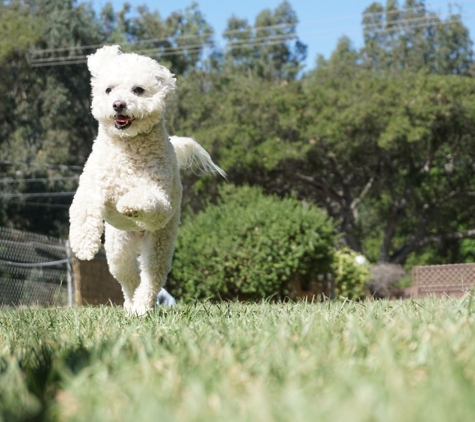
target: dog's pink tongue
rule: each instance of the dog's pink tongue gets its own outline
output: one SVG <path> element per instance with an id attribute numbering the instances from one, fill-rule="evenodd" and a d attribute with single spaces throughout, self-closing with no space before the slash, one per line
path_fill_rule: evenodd
<path id="1" fill-rule="evenodd" d="M 128 116 L 121 115 L 117 115 L 116 118 L 117 123 L 122 124 L 124 124 L 131 120 L 132 119 Z"/>

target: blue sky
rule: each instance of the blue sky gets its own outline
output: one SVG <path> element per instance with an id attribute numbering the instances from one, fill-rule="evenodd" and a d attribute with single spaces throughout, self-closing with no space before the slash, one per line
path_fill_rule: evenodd
<path id="1" fill-rule="evenodd" d="M 371 4 L 373 0 L 288 0 L 296 12 L 300 23 L 296 28 L 300 39 L 308 46 L 307 69 L 313 68 L 317 54 L 323 54 L 326 58 L 331 54 L 341 36 L 346 35 L 353 41 L 355 47 L 362 47 L 362 36 L 361 25 L 362 13 L 367 6 Z M 197 5 L 217 34 L 221 34 L 226 26 L 227 19 L 233 15 L 242 18 L 246 18 L 251 25 L 260 11 L 267 8 L 274 9 L 280 4 L 282 0 L 244 0 L 229 2 L 221 0 L 199 0 Z M 183 10 L 192 3 L 192 0 L 156 1 L 136 0 L 127 0 L 134 7 L 144 4 L 148 6 L 150 10 L 158 10 L 162 18 L 166 18 L 174 11 Z M 470 30 L 471 38 L 475 40 L 475 0 L 461 0 L 455 3 L 461 6 L 463 21 Z M 426 1 L 426 6 L 429 10 L 437 12 L 443 17 L 447 15 L 449 1 L 438 0 Z M 94 7 L 98 11 L 108 0 L 91 0 Z M 115 10 L 122 9 L 123 0 L 112 0 Z M 215 40 L 218 44 L 224 44 L 220 36 L 217 36 Z M 385 0 L 379 1 L 386 4 Z M 400 0 L 400 4 L 404 1 Z"/>

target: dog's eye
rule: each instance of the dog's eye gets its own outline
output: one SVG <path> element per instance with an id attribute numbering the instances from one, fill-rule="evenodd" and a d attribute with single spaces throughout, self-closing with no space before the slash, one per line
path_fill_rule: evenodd
<path id="1" fill-rule="evenodd" d="M 113 88 L 109 87 L 105 90 L 106 94 L 108 94 L 113 90 L 111 89 Z"/>
<path id="2" fill-rule="evenodd" d="M 145 90 L 143 88 L 139 87 L 134 87 L 132 91 L 133 91 L 134 94 L 139 95 L 143 94 Z"/>

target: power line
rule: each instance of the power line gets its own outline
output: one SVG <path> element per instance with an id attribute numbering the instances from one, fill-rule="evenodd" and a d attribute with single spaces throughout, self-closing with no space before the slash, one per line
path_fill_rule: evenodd
<path id="1" fill-rule="evenodd" d="M 93 49 L 102 47 L 106 45 L 110 45 L 110 43 L 105 43 L 101 44 L 84 46 L 75 46 L 58 48 L 39 50 L 34 50 L 30 53 L 36 55 L 48 53 L 60 52 L 64 52 L 76 50 Z M 174 37 L 161 38 L 140 40 L 138 42 L 152 43 L 155 42 L 167 42 L 191 38 L 194 39 L 205 36 L 200 34 L 193 34 L 191 35 L 186 35 Z M 268 26 L 256 27 L 250 27 L 251 31 L 256 31 L 266 29 L 280 28 L 284 28 L 292 26 L 296 26 L 298 22 L 290 24 L 280 24 Z M 242 32 L 242 30 L 232 30 L 228 31 L 223 31 L 222 36 L 234 33 Z M 186 49 L 192 46 L 182 45 L 184 46 L 177 46 L 165 47 L 165 51 L 167 49 L 181 48 Z M 207 43 L 206 45 L 214 46 L 214 43 Z M 87 56 L 73 56 L 76 57 L 88 57 Z M 212 33 L 208 35 L 215 35 Z"/>
<path id="2" fill-rule="evenodd" d="M 256 31 L 270 29 L 282 29 L 299 25 L 314 25 L 320 23 L 332 21 L 341 21 L 350 19 L 361 16 L 363 17 L 379 16 L 383 13 L 385 16 L 417 10 L 428 10 L 424 5 L 410 8 L 368 13 L 359 15 L 350 15 L 332 19 L 322 19 L 311 21 L 278 24 L 274 25 L 255 27 L 251 27 L 240 29 L 224 31 L 221 35 L 224 36 L 236 33 L 241 33 L 246 30 Z M 49 53 L 70 51 L 88 49 L 94 49 L 102 47 L 107 44 L 100 44 L 81 46 L 74 46 L 44 49 L 31 50 L 31 54 L 35 55 Z M 212 32 L 208 34 L 196 34 L 182 35 L 180 36 L 140 40 L 138 42 L 152 43 L 155 42 L 167 42 L 188 39 L 197 39 L 195 38 L 216 35 Z M 440 6 L 449 6 L 450 3 L 444 2 L 432 5 L 431 7 Z M 458 4 L 472 3 L 470 0 L 456 2 Z"/>
<path id="3" fill-rule="evenodd" d="M 143 54 L 165 56 L 181 54 L 184 52 L 195 52 L 201 48 L 212 47 L 221 48 L 212 43 L 197 44 L 178 46 L 166 47 L 158 51 L 154 49 L 139 50 L 138 53 Z M 424 22 L 419 27 L 450 24 L 450 21 L 432 21 L 436 16 L 426 16 L 404 19 L 400 19 L 394 22 L 395 27 L 389 28 L 382 28 L 378 30 L 381 32 L 389 32 L 397 30 L 397 25 L 401 25 L 410 23 Z M 47 66 L 47 62 L 51 62 L 51 65 L 58 65 L 63 61 L 69 64 L 81 63 L 86 60 L 87 55 L 76 55 L 62 58 L 56 57 L 33 60 L 32 63 L 33 67 Z M 291 38 L 297 36 L 293 34 L 285 34 L 254 38 L 250 40 L 247 39 L 232 41 L 223 49 L 231 49 L 237 45 L 252 42 L 260 41 L 265 42 L 270 40 Z M 371 24 L 364 27 L 363 32 L 367 32 L 372 28 L 379 28 L 381 24 Z M 362 16 L 381 15 L 378 13 L 370 13 Z M 402 12 L 398 10 L 396 11 L 388 11 L 387 14 Z M 259 28 L 270 28 L 274 26 L 258 27 Z M 234 32 L 242 32 L 242 30 L 235 30 Z M 419 6 L 414 9 L 420 9 Z M 412 9 L 406 9 L 406 11 Z M 347 26 L 345 29 L 348 30 Z"/>
<path id="4" fill-rule="evenodd" d="M 83 64 L 87 63 L 86 62 L 86 59 L 79 59 L 77 60 L 71 60 L 73 61 L 64 60 L 48 63 L 50 62 L 33 62 L 30 66 L 34 68 L 39 67 L 53 67 L 61 65 Z"/>
<path id="5" fill-rule="evenodd" d="M 408 25 L 407 27 L 403 28 L 395 26 L 389 28 L 373 29 L 375 30 L 369 29 L 363 29 L 363 34 L 370 33 L 388 33 L 400 31 L 403 29 L 414 29 L 425 28 L 435 26 L 449 25 L 451 22 L 444 21 L 440 21 L 438 22 L 431 22 L 424 24 Z M 469 17 L 471 18 L 465 19 L 468 20 L 473 19 L 473 17 Z"/>
<path id="6" fill-rule="evenodd" d="M 0 194 L 0 199 L 26 198 L 30 198 L 51 197 L 61 197 L 74 196 L 76 192 L 74 191 L 72 192 L 61 192 L 39 193 L 29 193 L 7 194 Z"/>
<path id="7" fill-rule="evenodd" d="M 37 166 L 41 166 L 51 168 L 65 169 L 78 170 L 82 170 L 83 168 L 82 166 L 66 165 L 62 164 L 58 164 L 40 163 L 28 162 L 10 161 L 0 160 L 0 165 L 20 165 Z"/>
<path id="8" fill-rule="evenodd" d="M 398 26 L 394 26 L 390 28 L 381 28 L 381 30 L 376 29 L 371 31 L 367 31 L 363 28 L 363 33 L 370 32 L 392 32 L 399 31 L 405 29 L 429 27 L 444 25 L 448 25 L 452 22 L 442 21 L 437 22 L 431 22 L 427 24 L 419 25 L 413 25 L 403 28 Z M 317 34 L 327 35 L 325 38 L 333 37 L 335 32 L 341 30 L 341 28 L 335 28 L 330 31 L 326 30 L 320 30 L 304 33 L 308 35 L 313 35 L 312 37 L 306 39 L 314 39 L 318 37 L 319 40 L 324 38 L 321 36 L 314 37 Z M 346 33 L 354 34 L 355 32 L 361 30 L 361 26 L 354 26 L 350 27 L 345 28 Z M 465 20 L 471 20 L 474 18 L 474 14 L 463 19 Z"/>
<path id="9" fill-rule="evenodd" d="M 78 180 L 79 176 L 72 176 L 70 177 L 65 177 L 45 178 L 41 178 L 19 179 L 6 179 L 0 180 L 0 183 L 5 184 L 27 183 L 43 182 L 54 181 L 77 180 Z"/>
<path id="10" fill-rule="evenodd" d="M 73 61 L 69 61 L 68 58 L 60 59 L 62 58 L 55 58 L 58 60 L 55 62 L 50 62 L 36 61 L 31 64 L 31 67 L 44 67 L 48 66 L 51 67 L 64 65 L 86 63 L 86 56 L 82 56 L 84 58 Z M 185 48 L 181 48 L 174 52 L 170 52 L 162 53 L 159 50 L 154 53 L 149 53 L 148 56 L 160 57 L 178 55 L 180 55 L 186 52 L 196 52 L 200 51 L 202 47 L 207 47 L 207 45 L 199 45 L 191 49 Z M 247 44 L 257 46 L 265 46 L 278 44 L 282 44 L 286 40 L 278 40 L 265 42 L 261 41 L 257 43 L 252 44 L 252 39 L 251 42 L 244 42 L 237 45 L 221 47 L 216 47 L 217 50 L 232 50 L 238 48 L 242 48 L 242 46 Z M 291 36 L 287 36 L 284 38 L 290 39 L 293 37 Z M 75 59 L 81 56 L 77 56 L 70 59 Z"/>
<path id="11" fill-rule="evenodd" d="M 50 208 L 69 209 L 71 205 L 61 204 L 55 204 L 41 203 L 33 202 L 13 201 L 8 201 L 6 204 L 7 206 L 12 205 L 32 206 L 39 207 Z"/>
<path id="12" fill-rule="evenodd" d="M 46 62 L 50 59 L 39 60 L 32 63 L 32 67 L 44 67 L 49 66 L 51 67 L 64 65 L 86 63 L 86 56 L 73 56 L 64 58 L 52 58 L 58 61 L 52 62 Z M 162 57 L 182 54 L 190 50 L 197 51 L 210 45 L 208 44 L 197 45 L 191 49 L 185 46 L 178 47 L 173 51 L 162 53 L 159 51 L 147 54 L 156 57 Z M 254 46 L 280 44 L 297 35 L 281 35 L 283 36 L 266 37 L 262 37 L 260 43 L 254 43 Z M 417 20 L 426 22 L 420 25 L 410 25 L 408 29 L 413 29 L 430 27 L 450 24 L 450 21 L 427 22 L 428 17 L 418 18 Z M 251 45 L 253 40 L 243 40 L 238 43 L 233 41 L 224 47 L 212 45 L 218 50 L 223 50 L 228 51 L 239 48 L 248 43 Z M 400 31 L 402 27 L 394 25 L 393 27 L 370 30 L 364 28 L 362 33 L 388 33 Z M 398 20 L 394 23 L 402 24 L 409 22 L 416 22 L 415 19 Z M 306 34 L 327 33 L 330 31 L 315 31 Z M 272 41 L 271 39 L 280 37 L 283 39 Z M 471 16 L 465 19 L 466 21 L 474 18 Z M 346 27 L 345 30 L 353 29 Z M 374 25 L 377 27 L 380 25 Z"/>
<path id="13" fill-rule="evenodd" d="M 36 55 L 48 53 L 63 52 L 73 51 L 76 50 L 95 49 L 103 47 L 107 45 L 112 45 L 112 43 L 104 43 L 100 44 L 81 46 L 74 46 L 57 48 L 45 49 L 32 50 L 29 54 Z M 211 36 L 215 33 L 208 34 L 194 34 L 178 36 L 172 36 L 164 38 L 146 39 L 139 40 L 135 42 L 151 43 L 158 42 L 167 42 L 185 39 L 195 39 L 200 37 L 204 37 L 207 35 Z"/>
<path id="14" fill-rule="evenodd" d="M 408 20 L 403 20 L 395 21 L 391 27 L 379 28 L 379 25 L 373 25 L 369 26 L 369 28 L 377 28 L 368 30 L 367 26 L 363 28 L 363 33 L 368 32 L 391 32 L 415 28 L 431 27 L 435 26 L 450 25 L 452 21 L 442 21 L 433 22 L 435 21 L 426 22 L 420 25 L 409 25 L 405 27 L 401 27 L 401 23 L 403 24 L 413 20 L 406 19 Z M 303 33 L 308 35 L 311 34 L 313 35 L 318 34 L 326 34 L 333 33 L 342 29 L 343 28 L 334 28 L 331 30 L 320 30 L 309 32 Z M 354 26 L 350 27 L 344 27 L 345 31 L 349 31 L 352 33 L 356 30 L 361 30 L 361 26 Z M 472 20 L 474 17 L 474 15 L 469 15 L 464 18 L 464 20 Z M 422 22 L 426 21 L 429 18 L 425 17 L 423 18 L 417 18 Z M 468 11 L 475 11 L 475 9 L 471 9 Z"/>
<path id="15" fill-rule="evenodd" d="M 184 51 L 193 50 L 198 47 L 201 48 L 215 45 L 212 43 L 205 44 L 194 44 L 185 46 L 167 47 L 159 50 L 164 55 L 169 52 L 174 52 L 178 50 Z M 80 55 L 76 56 L 70 56 L 62 58 L 63 57 L 53 57 L 42 59 L 31 60 L 32 65 L 33 64 L 58 61 L 58 59 L 64 59 L 65 61 L 72 60 L 76 60 L 86 61 L 88 55 Z M 152 49 L 133 51 L 137 54 L 142 54 L 146 55 L 157 51 L 160 47 Z"/>
<path id="16" fill-rule="evenodd" d="M 410 18 L 402 19 L 397 20 L 388 22 L 387 20 L 372 24 L 365 25 L 364 29 L 369 28 L 378 28 L 382 25 L 387 25 L 389 24 L 394 25 L 398 25 L 410 23 L 415 23 L 422 22 L 426 21 L 429 25 L 430 23 L 434 24 L 438 24 L 442 23 L 445 24 L 449 24 L 452 22 L 449 20 L 441 20 L 436 14 L 431 16 L 426 16 Z M 471 11 L 475 9 L 470 9 L 467 11 Z M 438 21 L 434 20 L 438 18 Z"/>
<path id="17" fill-rule="evenodd" d="M 184 52 L 190 52 L 199 51 L 201 48 L 212 47 L 216 45 L 213 43 L 207 43 L 203 44 L 196 44 L 183 46 L 169 47 L 157 50 L 157 49 L 136 50 L 135 53 L 147 55 L 156 54 L 163 56 L 180 54 Z M 267 43 L 266 41 L 282 40 L 295 38 L 297 36 L 293 34 L 286 34 L 280 35 L 239 40 L 230 42 L 225 48 L 231 48 L 238 45 L 258 42 Z M 79 56 L 73 56 L 61 58 L 54 57 L 31 61 L 32 67 L 39 67 L 40 64 L 44 64 L 48 62 L 53 62 L 66 61 L 71 65 L 73 60 L 82 62 L 87 60 L 88 55 L 81 55 Z"/>
<path id="18" fill-rule="evenodd" d="M 257 41 L 261 42 L 276 40 L 278 39 L 293 38 L 297 36 L 294 34 L 284 34 L 282 35 L 278 35 L 239 40 L 228 43 L 227 46 L 232 46 L 236 45 L 249 43 Z M 212 47 L 216 44 L 212 43 L 208 43 L 206 44 L 198 44 L 187 46 L 180 46 L 172 47 L 164 49 L 165 52 L 176 50 L 181 50 L 186 51 L 190 48 L 207 47 Z M 150 52 L 156 52 L 156 49 L 150 49 L 146 50 L 140 50 L 136 52 L 139 54 L 147 54 Z"/>

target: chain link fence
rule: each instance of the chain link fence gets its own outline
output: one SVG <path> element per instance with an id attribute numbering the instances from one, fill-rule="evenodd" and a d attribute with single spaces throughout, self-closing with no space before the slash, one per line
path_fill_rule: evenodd
<path id="1" fill-rule="evenodd" d="M 72 255 L 68 241 L 37 234 L 6 228 L 0 226 L 0 307 L 27 306 L 72 306 L 105 305 L 123 305 L 124 300 L 121 286 L 109 272 L 104 249 L 102 247 L 92 261 L 80 261 Z M 176 302 L 163 288 L 157 298 L 158 304 L 169 305 Z"/>
<path id="2" fill-rule="evenodd" d="M 68 306 L 73 304 L 73 295 L 71 265 L 71 258 L 67 241 L 36 234 L 0 227 L 0 307 L 25 305 L 54 306 Z"/>

